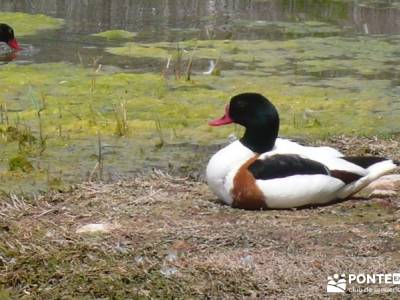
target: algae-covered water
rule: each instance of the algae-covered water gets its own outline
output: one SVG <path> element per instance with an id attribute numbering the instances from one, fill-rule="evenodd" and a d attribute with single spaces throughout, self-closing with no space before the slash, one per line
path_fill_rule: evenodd
<path id="1" fill-rule="evenodd" d="M 155 168 L 192 176 L 201 176 L 207 160 L 218 144 L 226 142 L 230 134 L 241 134 L 239 127 L 209 128 L 206 121 L 221 115 L 229 98 L 237 93 L 251 91 L 262 93 L 275 103 L 281 114 L 281 135 L 314 139 L 340 134 L 357 135 L 391 135 L 399 132 L 400 92 L 400 1 L 352 1 L 348 0 L 320 1 L 229 0 L 225 1 L 123 1 L 61 1 L 0 1 L 0 21 L 12 25 L 23 48 L 20 53 L 11 53 L 4 45 L 0 49 L 0 190 L 7 192 L 33 192 L 52 188 L 63 189 L 82 179 L 114 179 Z"/>

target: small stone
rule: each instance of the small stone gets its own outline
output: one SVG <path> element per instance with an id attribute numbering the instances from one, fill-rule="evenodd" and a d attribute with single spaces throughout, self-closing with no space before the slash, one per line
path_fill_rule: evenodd
<path id="1" fill-rule="evenodd" d="M 161 274 L 166 277 L 170 277 L 176 274 L 179 271 L 174 267 L 170 267 L 164 266 L 160 271 Z"/>
<path id="2" fill-rule="evenodd" d="M 92 224 L 87 224 L 80 227 L 76 230 L 76 233 L 105 233 L 109 232 L 116 227 L 115 225 L 104 223 L 96 223 Z"/>
<path id="3" fill-rule="evenodd" d="M 171 262 L 172 262 L 176 261 L 178 257 L 177 256 L 177 252 L 174 250 L 169 250 L 168 253 L 169 254 L 165 257 L 166 261 Z"/>
<path id="4" fill-rule="evenodd" d="M 124 254 L 128 253 L 129 249 L 128 248 L 125 244 L 118 242 L 116 246 L 115 245 L 115 250 L 120 253 Z"/>
<path id="5" fill-rule="evenodd" d="M 251 291 L 250 294 L 249 299 L 259 299 L 258 294 L 256 291 Z"/>
<path id="6" fill-rule="evenodd" d="M 54 235 L 54 231 L 50 230 L 51 231 L 47 231 L 45 235 L 47 238 L 52 238 Z"/>
<path id="7" fill-rule="evenodd" d="M 137 264 L 143 264 L 144 262 L 144 257 L 142 256 L 136 256 L 134 259 Z"/>
<path id="8" fill-rule="evenodd" d="M 396 191 L 390 190 L 386 190 L 376 189 L 372 191 L 369 196 L 372 197 L 378 197 L 382 198 L 387 197 L 392 197 L 397 195 Z"/>
<path id="9" fill-rule="evenodd" d="M 247 255 L 241 258 L 242 263 L 247 267 L 253 268 L 254 267 L 254 263 L 253 258 L 251 255 L 247 254 Z"/>

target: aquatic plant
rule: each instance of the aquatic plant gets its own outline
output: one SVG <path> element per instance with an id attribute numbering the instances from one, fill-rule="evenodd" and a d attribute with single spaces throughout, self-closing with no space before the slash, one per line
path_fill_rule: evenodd
<path id="1" fill-rule="evenodd" d="M 318 35 L 333 34 L 337 34 L 343 30 L 337 26 L 329 24 L 324 22 L 316 21 L 294 22 L 271 21 L 257 20 L 239 20 L 234 21 L 233 25 L 240 28 L 257 29 L 262 29 L 266 30 L 283 32 L 287 38 L 292 37 L 299 37 L 312 34 L 313 36 Z"/>
<path id="2" fill-rule="evenodd" d="M 121 101 L 117 104 L 113 103 L 113 108 L 116 124 L 116 134 L 120 136 L 124 136 L 128 134 L 128 129 L 129 131 L 128 125 L 126 104 L 126 101 Z"/>
<path id="3" fill-rule="evenodd" d="M 130 39 L 136 36 L 138 34 L 137 33 L 124 30 L 109 30 L 107 31 L 101 32 L 94 34 L 91 35 L 95 36 L 105 38 L 108 40 L 115 40 Z"/>
<path id="4" fill-rule="evenodd" d="M 165 143 L 164 137 L 162 129 L 161 122 L 159 117 L 158 116 L 155 120 L 155 124 L 157 133 L 158 133 L 159 141 L 156 145 L 156 148 L 159 149 L 163 147 Z"/>
<path id="5" fill-rule="evenodd" d="M 20 153 L 10 158 L 8 163 L 9 165 L 9 170 L 13 172 L 17 171 L 21 171 L 25 173 L 31 172 L 34 169 L 32 164 L 27 158 L 27 157 Z"/>
<path id="6" fill-rule="evenodd" d="M 94 176 L 97 170 L 98 174 L 98 180 L 102 181 L 103 179 L 104 159 L 103 151 L 103 147 L 101 134 L 102 133 L 98 132 L 97 137 L 97 147 L 98 151 L 97 156 L 97 160 L 95 166 L 91 172 L 88 179 L 89 182 L 93 181 Z"/>
<path id="7" fill-rule="evenodd" d="M 1 103 L 0 106 L 0 124 L 4 124 L 8 125 L 9 123 L 8 113 L 7 108 L 7 104 L 3 103 Z"/>
<path id="8" fill-rule="evenodd" d="M 45 100 L 45 96 L 43 93 L 39 101 L 33 94 L 31 89 L 30 92 L 30 96 L 34 109 L 35 109 L 38 121 L 39 134 L 39 138 L 41 149 L 41 154 L 45 150 L 47 137 L 45 137 L 43 131 L 43 127 L 42 112 L 45 110 L 46 106 Z"/>
<path id="9" fill-rule="evenodd" d="M 30 127 L 26 126 L 6 126 L 4 129 L 0 127 L 0 133 L 3 139 L 6 143 L 15 142 L 15 140 L 18 144 L 18 148 L 20 151 L 23 150 L 27 150 L 27 148 L 32 146 L 36 141 L 36 139 L 33 134 Z"/>

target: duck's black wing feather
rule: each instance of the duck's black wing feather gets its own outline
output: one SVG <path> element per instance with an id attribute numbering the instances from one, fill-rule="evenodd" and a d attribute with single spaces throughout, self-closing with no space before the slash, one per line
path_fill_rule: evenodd
<path id="1" fill-rule="evenodd" d="M 322 164 L 316 161 L 309 159 L 303 158 L 298 155 L 277 154 L 275 155 L 269 156 L 262 159 L 258 159 L 253 162 L 248 168 L 253 175 L 255 179 L 267 180 L 268 179 L 282 178 L 295 175 L 310 175 L 317 174 L 330 175 L 330 171 Z"/>
<path id="2" fill-rule="evenodd" d="M 343 159 L 347 161 L 357 165 L 363 168 L 367 168 L 375 164 L 389 159 L 383 157 L 369 156 L 346 156 L 340 158 Z"/>
<path id="3" fill-rule="evenodd" d="M 313 175 L 318 174 L 327 175 L 338 179 L 342 181 L 346 184 L 353 182 L 361 178 L 362 176 L 351 172 L 339 170 L 330 170 L 323 164 L 313 160 L 304 158 L 298 155 L 277 154 L 275 155 L 266 157 L 262 159 L 255 160 L 248 168 L 253 175 L 255 179 L 266 180 L 271 179 L 282 178 L 297 175 Z M 355 158 L 357 159 L 345 159 L 348 161 L 358 161 L 365 165 L 372 161 Z M 377 162 L 382 161 L 377 159 L 375 161 Z"/>

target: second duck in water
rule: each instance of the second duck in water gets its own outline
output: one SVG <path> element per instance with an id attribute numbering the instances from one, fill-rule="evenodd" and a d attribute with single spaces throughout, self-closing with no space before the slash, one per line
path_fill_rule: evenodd
<path id="1" fill-rule="evenodd" d="M 14 35 L 14 31 L 12 27 L 6 24 L 2 23 L 0 23 L 0 42 L 4 42 L 8 44 L 9 47 L 16 50 L 21 50 L 21 48 Z"/>

